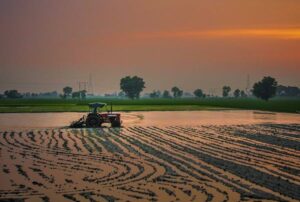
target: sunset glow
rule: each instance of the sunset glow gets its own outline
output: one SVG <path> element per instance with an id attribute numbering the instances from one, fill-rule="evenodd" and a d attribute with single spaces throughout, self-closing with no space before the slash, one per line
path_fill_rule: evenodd
<path id="1" fill-rule="evenodd" d="M 141 33 L 137 34 L 137 37 L 146 38 L 173 38 L 171 37 L 180 38 L 224 38 L 228 37 L 239 38 L 249 38 L 282 39 L 292 39 L 299 40 L 300 38 L 300 28 L 294 28 L 290 29 L 234 29 L 216 30 L 194 31 L 189 31 L 167 32 L 161 32 L 145 33 Z"/>
<path id="2" fill-rule="evenodd" d="M 94 0 L 83 2 L 78 0 L 70 1 L 31 1 L 3 0 L 0 4 L 0 66 L 1 70 L 0 79 L 0 90 L 15 88 L 21 91 L 34 90 L 38 92 L 59 89 L 65 85 L 77 86 L 78 81 L 87 80 L 89 73 L 93 75 L 95 90 L 100 93 L 119 91 L 119 79 L 127 75 L 137 75 L 145 78 L 147 92 L 157 89 L 168 89 L 176 84 L 186 91 L 190 91 L 199 86 L 206 91 L 220 92 L 221 86 L 226 83 L 234 88 L 245 88 L 247 75 L 250 75 L 250 84 L 266 75 L 272 76 L 285 85 L 300 85 L 300 5 L 300 1 L 290 0 L 281 1 L 273 0 L 255 0 L 247 1 L 233 0 L 219 1 L 197 0 L 169 0 L 157 1 L 147 0 L 139 1 L 125 0 L 103 1 Z"/>

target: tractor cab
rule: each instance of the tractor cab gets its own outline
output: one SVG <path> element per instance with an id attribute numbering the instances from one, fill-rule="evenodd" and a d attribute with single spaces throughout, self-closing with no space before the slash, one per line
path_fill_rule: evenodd
<path id="1" fill-rule="evenodd" d="M 92 128 L 101 127 L 103 123 L 110 123 L 112 128 L 113 127 L 120 127 L 121 125 L 121 117 L 119 113 L 113 113 L 112 108 L 112 103 L 110 106 L 110 110 L 107 109 L 107 104 L 105 103 L 90 103 L 89 106 L 89 112 L 86 117 L 84 116 L 77 121 L 71 122 L 73 123 L 69 126 L 73 128 L 78 128 L 87 127 Z M 101 112 L 102 107 L 106 107 L 106 112 Z"/>

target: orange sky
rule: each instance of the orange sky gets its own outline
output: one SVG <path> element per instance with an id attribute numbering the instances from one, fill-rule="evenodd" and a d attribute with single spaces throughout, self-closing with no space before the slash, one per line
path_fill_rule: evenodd
<path id="1" fill-rule="evenodd" d="M 299 40 L 300 38 L 300 28 L 270 29 L 232 29 L 210 30 L 203 30 L 199 31 L 195 30 L 191 31 L 187 31 L 165 32 L 154 32 L 138 33 L 135 37 L 145 38 L 143 39 L 152 38 L 193 38 L 194 40 L 202 38 L 208 39 L 219 38 L 224 38 L 230 37 L 238 39 L 245 38 L 253 38 L 260 39 L 258 38 L 273 39 L 279 39 L 294 40 L 292 39 Z"/>
<path id="2" fill-rule="evenodd" d="M 253 82 L 266 75 L 274 76 L 282 84 L 300 86 L 300 0 L 253 0 L 249 1 L 231 0 L 222 1 L 198 0 L 114 0 L 110 1 L 100 0 L 81 1 L 77 0 L 41 1 L 32 1 L 2 0 L 0 4 L 0 66 L 1 70 L 0 79 L 0 91 L 10 88 L 16 88 L 22 91 L 40 91 L 59 90 L 66 85 L 72 85 L 75 89 L 77 81 L 87 80 L 90 72 L 93 76 L 95 90 L 100 93 L 115 91 L 119 90 L 119 78 L 128 75 L 138 75 L 146 79 L 147 91 L 168 89 L 176 85 L 190 92 L 196 88 L 202 88 L 207 92 L 214 92 L 218 93 L 224 84 L 229 85 L 233 88 L 245 88 L 247 73 Z"/>

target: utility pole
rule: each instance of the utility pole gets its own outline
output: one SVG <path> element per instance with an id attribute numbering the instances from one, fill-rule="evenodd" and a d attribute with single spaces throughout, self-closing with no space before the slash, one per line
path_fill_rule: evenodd
<path id="1" fill-rule="evenodd" d="M 247 74 L 246 87 L 246 89 L 245 90 L 247 95 L 250 95 L 250 76 L 251 75 Z"/>
<path id="2" fill-rule="evenodd" d="M 94 95 L 94 91 L 92 77 L 91 72 L 89 75 L 88 90 L 88 92 L 92 95 Z"/>
<path id="3" fill-rule="evenodd" d="M 210 88 L 209 91 L 209 95 L 213 97 L 215 96 L 216 90 L 215 88 Z"/>

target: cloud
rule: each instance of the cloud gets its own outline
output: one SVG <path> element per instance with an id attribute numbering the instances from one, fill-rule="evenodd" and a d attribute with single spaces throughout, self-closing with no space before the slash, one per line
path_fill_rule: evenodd
<path id="1" fill-rule="evenodd" d="M 249 38 L 284 39 L 289 39 L 300 40 L 300 28 L 290 28 L 288 29 L 221 29 L 217 30 L 185 31 L 162 32 L 145 32 L 136 34 L 136 37 L 141 38 L 190 38 L 194 39 L 201 38 Z"/>

